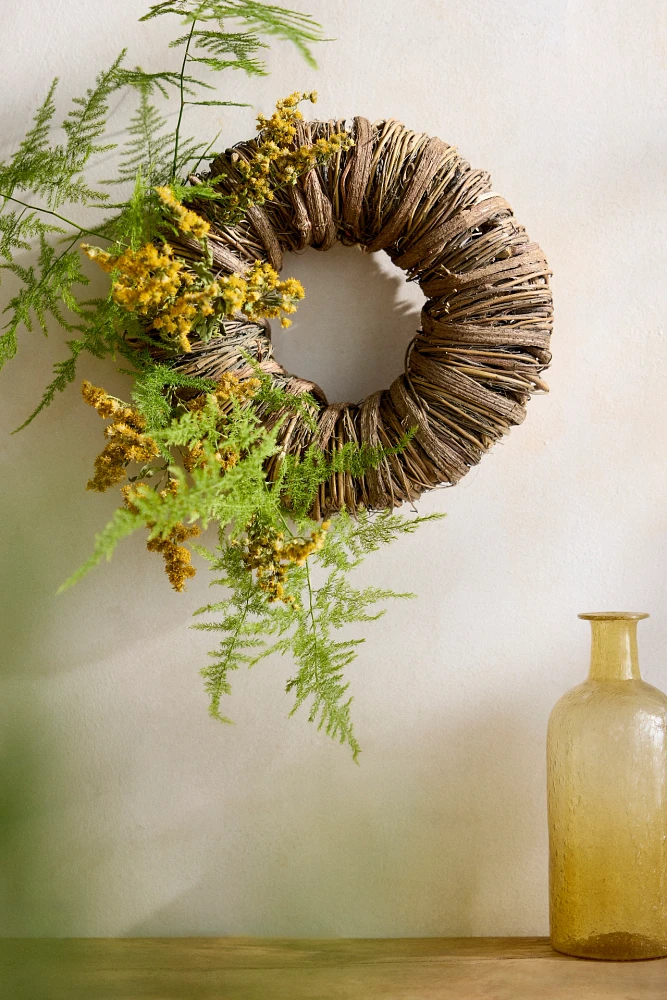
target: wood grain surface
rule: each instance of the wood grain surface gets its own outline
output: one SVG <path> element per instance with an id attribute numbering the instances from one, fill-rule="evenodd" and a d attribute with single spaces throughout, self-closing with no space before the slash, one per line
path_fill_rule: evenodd
<path id="1" fill-rule="evenodd" d="M 218 938 L 7 940 L 0 942 L 0 996 L 9 1000 L 118 1000 L 444 1000 L 656 1000 L 667 1000 L 667 961 L 604 963 L 571 959 L 554 953 L 543 938 L 492 939 L 301 940 Z"/>

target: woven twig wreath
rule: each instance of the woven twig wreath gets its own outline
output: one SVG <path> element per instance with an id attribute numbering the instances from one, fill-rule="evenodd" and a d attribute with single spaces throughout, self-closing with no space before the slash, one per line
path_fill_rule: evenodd
<path id="1" fill-rule="evenodd" d="M 419 285 L 427 299 L 422 311 L 421 327 L 408 350 L 404 372 L 389 386 L 356 403 L 329 403 L 318 385 L 287 372 L 273 357 L 269 325 L 240 321 L 226 322 L 224 335 L 205 344 L 194 342 L 192 354 L 180 356 L 176 364 L 182 371 L 214 378 L 232 370 L 242 378 L 253 375 L 242 353 L 254 355 L 263 370 L 294 395 L 310 391 L 320 407 L 316 434 L 297 414 L 274 415 L 266 420 L 284 419 L 280 431 L 281 453 L 298 453 L 315 441 L 328 453 L 350 441 L 393 448 L 411 427 L 417 430 L 406 447 L 360 478 L 338 473 L 321 487 L 313 516 L 324 516 L 343 507 L 381 509 L 417 499 L 427 489 L 457 482 L 511 426 L 522 422 L 530 394 L 547 388 L 539 374 L 548 366 L 552 311 L 548 264 L 543 253 L 517 223 L 507 202 L 492 191 L 488 173 L 472 169 L 451 145 L 410 130 L 394 119 L 372 123 L 359 116 L 351 126 L 340 120 L 300 125 L 298 141 L 304 144 L 344 129 L 352 134 L 356 145 L 301 178 L 298 186 L 280 191 L 263 208 L 253 207 L 241 223 L 231 228 L 217 220 L 215 202 L 197 203 L 197 210 L 213 224 L 209 238 L 215 266 L 222 272 L 243 271 L 256 260 L 267 261 L 280 272 L 285 251 L 329 250 L 336 241 L 372 252 L 382 250 Z M 213 162 L 209 177 L 225 174 L 224 189 L 230 191 L 243 180 L 234 167 L 240 158 L 251 159 L 257 144 L 243 142 Z M 198 244 L 182 236 L 174 242 L 177 253 L 192 258 L 201 254 Z"/>

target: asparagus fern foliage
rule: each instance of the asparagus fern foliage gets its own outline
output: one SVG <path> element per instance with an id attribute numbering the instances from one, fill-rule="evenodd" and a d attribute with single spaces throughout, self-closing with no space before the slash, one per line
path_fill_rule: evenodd
<path id="1" fill-rule="evenodd" d="M 386 601 L 416 596 L 375 587 L 356 588 L 347 577 L 367 556 L 400 535 L 410 534 L 432 517 L 405 518 L 386 510 L 374 515 L 362 510 L 353 518 L 346 511 L 339 514 L 327 535 L 325 545 L 302 567 L 293 567 L 288 573 L 289 592 L 299 596 L 293 605 L 268 604 L 258 581 L 248 574 L 239 549 L 222 533 L 217 554 L 197 549 L 210 560 L 214 571 L 219 574 L 213 583 L 230 589 L 230 597 L 198 609 L 196 615 L 215 615 L 217 619 L 194 625 L 197 629 L 222 634 L 219 647 L 210 655 L 213 662 L 203 669 L 212 716 L 228 722 L 221 708 L 222 697 L 231 693 L 230 673 L 242 667 L 251 667 L 273 654 L 290 655 L 296 668 L 285 689 L 295 697 L 291 715 L 305 704 L 309 720 L 351 749 L 355 760 L 361 752 L 351 717 L 352 698 L 344 671 L 356 660 L 363 637 L 339 637 L 342 629 L 346 636 L 350 626 L 374 621 L 384 615 Z M 320 587 L 314 585 L 314 575 L 325 575 Z M 300 531 L 308 530 L 302 522 Z"/>
<path id="2" fill-rule="evenodd" d="M 151 354 L 157 333 L 175 325 L 193 300 L 200 306 L 179 343 L 189 351 L 188 332 L 203 340 L 220 335 L 218 310 L 240 311 L 266 296 L 264 317 L 293 311 L 304 290 L 296 282 L 281 282 L 267 265 L 223 280 L 212 274 L 206 221 L 184 207 L 188 200 L 218 199 L 217 216 L 231 222 L 270 193 L 269 169 L 261 171 L 235 206 L 211 183 L 189 187 L 185 182 L 212 154 L 217 137 L 206 143 L 184 133 L 187 110 L 190 105 L 243 105 L 217 96 L 214 75 L 234 69 L 251 77 L 267 73 L 262 57 L 272 39 L 289 42 L 314 66 L 312 47 L 324 37 L 311 17 L 255 0 L 170 0 L 152 5 L 141 21 L 170 16 L 178 21 L 178 33 L 169 46 L 176 64 L 152 73 L 126 67 L 124 50 L 57 124 L 56 79 L 14 155 L 0 164 L 0 276 L 11 286 L 0 336 L 0 367 L 17 353 L 19 330 L 37 328 L 46 334 L 52 321 L 68 333 L 68 355 L 54 366 L 53 377 L 27 424 L 76 379 L 80 356 L 122 358 L 133 378 L 132 400 L 127 404 L 84 382 L 84 399 L 112 423 L 88 487 L 101 491 L 126 478 L 123 503 L 96 539 L 91 557 L 66 586 L 112 555 L 120 540 L 141 530 L 149 550 L 163 555 L 168 578 L 177 591 L 195 571 L 185 542 L 213 522 L 218 528 L 218 548 L 212 553 L 200 548 L 228 595 L 196 612 L 208 618 L 195 626 L 221 637 L 203 672 L 212 716 L 226 721 L 221 701 L 230 691 L 230 672 L 277 654 L 292 656 L 295 668 L 286 688 L 293 698 L 292 713 L 306 706 L 309 719 L 358 754 L 347 674 L 364 639 L 348 630 L 382 616 L 386 601 L 414 595 L 353 585 L 349 575 L 376 549 L 430 519 L 344 510 L 330 523 L 310 520 L 319 485 L 336 473 L 361 475 L 387 458 L 386 450 L 348 445 L 328 456 L 313 444 L 301 457 L 278 455 L 279 417 L 270 430 L 262 419 L 268 414 L 294 414 L 312 422 L 317 403 L 307 395 L 296 400 L 257 370 L 252 392 L 232 377 L 219 383 L 186 375 Z M 116 147 L 107 139 L 110 100 L 118 91 L 130 91 L 137 101 L 112 179 L 93 183 L 101 159 Z M 88 299 L 82 294 L 89 282 L 77 247 L 83 236 L 106 240 L 110 249 L 86 246 L 87 254 L 113 276 L 109 294 Z M 195 234 L 203 247 L 199 263 L 175 259 L 163 235 L 169 225 Z M 144 324 L 138 315 L 142 289 L 161 287 L 163 298 Z M 294 94 L 277 105 L 288 119 L 303 95 Z M 283 176 L 274 175 L 273 184 L 296 183 L 297 170 Z M 177 112 L 175 128 L 169 127 L 164 104 Z M 298 156 L 302 172 L 320 161 Z M 121 185 L 120 200 L 112 201 L 108 185 Z M 272 141 L 273 156 L 286 152 Z"/>

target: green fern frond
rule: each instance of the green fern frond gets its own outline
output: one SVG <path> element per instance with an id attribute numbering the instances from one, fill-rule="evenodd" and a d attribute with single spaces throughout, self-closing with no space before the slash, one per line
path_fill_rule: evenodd
<path id="1" fill-rule="evenodd" d="M 59 81 L 55 77 L 43 102 L 33 116 L 33 126 L 29 129 L 9 163 L 0 162 L 0 197 L 7 198 L 15 189 L 26 190 L 36 190 L 37 185 L 43 183 L 45 169 L 51 168 L 52 152 L 49 146 L 49 138 L 56 110 L 54 97 Z"/>
<path id="2" fill-rule="evenodd" d="M 0 256 L 10 263 L 16 251 L 30 251 L 36 238 L 43 235 L 66 232 L 62 227 L 50 224 L 40 219 L 37 213 L 24 209 L 19 213 L 10 211 L 0 215 Z"/>
<path id="3" fill-rule="evenodd" d="M 384 604 L 389 600 L 411 598 L 413 594 L 372 587 L 355 588 L 345 575 L 361 562 L 360 549 L 371 551 L 398 534 L 414 530 L 421 519 L 406 519 L 389 511 L 373 515 L 362 511 L 363 539 L 360 544 L 353 543 L 354 527 L 360 523 L 344 512 L 334 522 L 327 535 L 325 547 L 312 558 L 330 571 L 324 583 L 317 589 L 312 587 L 308 566 L 290 568 L 285 586 L 297 599 L 294 605 L 271 604 L 257 582 L 244 566 L 239 548 L 221 531 L 219 555 L 213 559 L 213 569 L 224 573 L 215 583 L 231 590 L 231 597 L 200 609 L 196 614 L 214 614 L 215 620 L 193 626 L 201 630 L 221 632 L 223 637 L 218 649 L 210 654 L 213 662 L 202 670 L 210 700 L 210 713 L 217 718 L 224 718 L 219 707 L 222 697 L 230 693 L 229 673 L 243 666 L 251 667 L 272 654 L 292 655 L 297 669 L 285 688 L 296 697 L 290 715 L 308 702 L 309 719 L 334 738 L 349 745 L 356 760 L 360 751 L 351 719 L 351 699 L 345 671 L 355 661 L 362 639 L 336 640 L 332 634 L 343 628 L 375 620 L 384 614 Z M 278 636 L 270 645 L 267 641 L 270 636 Z"/>
<path id="4" fill-rule="evenodd" d="M 82 173 L 89 160 L 94 156 L 115 149 L 116 143 L 99 143 L 106 130 L 110 95 L 119 88 L 119 71 L 127 50 L 123 50 L 109 68 L 98 75 L 94 87 L 88 89 L 83 97 L 73 97 L 74 107 L 68 114 L 62 126 L 67 138 L 65 147 L 55 147 L 62 157 L 62 169 L 65 181 L 50 196 L 50 205 L 53 209 L 69 201 L 88 202 L 93 199 L 104 200 L 108 195 L 91 190 L 82 180 L 74 182 L 73 178 Z"/>
<path id="5" fill-rule="evenodd" d="M 201 670 L 209 700 L 209 713 L 220 721 L 231 722 L 229 718 L 221 713 L 220 704 L 223 696 L 231 694 L 229 673 L 243 666 L 250 667 L 257 661 L 259 653 L 267 646 L 264 636 L 271 633 L 273 615 L 261 592 L 245 569 L 238 548 L 224 546 L 220 556 L 211 558 L 213 570 L 225 574 L 215 583 L 231 588 L 232 594 L 228 599 L 199 609 L 195 614 L 214 613 L 220 616 L 218 621 L 194 624 L 193 629 L 205 631 L 220 631 L 224 634 L 218 648 L 208 655 L 214 662 Z"/>
<path id="6" fill-rule="evenodd" d="M 124 146 L 115 177 L 102 182 L 106 184 L 123 184 L 136 181 L 138 174 L 142 177 L 144 184 L 144 195 L 154 186 L 171 182 L 174 135 L 151 99 L 154 75 L 138 72 L 133 86 L 139 91 L 139 105 L 128 126 L 128 138 Z M 206 143 L 191 139 L 181 140 L 177 165 L 178 174 L 193 166 L 207 149 Z M 192 188 L 183 186 L 191 197 Z M 230 105 L 237 102 L 214 102 Z"/>
<path id="7" fill-rule="evenodd" d="M 116 183 L 120 184 L 135 180 L 139 173 L 149 187 L 166 182 L 169 176 L 172 136 L 166 129 L 166 121 L 152 102 L 149 83 L 142 80 L 138 87 L 140 96 L 139 105 L 128 126 L 128 139 L 124 147 L 115 178 L 104 183 Z"/>
<path id="8" fill-rule="evenodd" d="M 135 176 L 132 194 L 126 202 L 107 206 L 119 210 L 118 214 L 105 219 L 97 229 L 96 233 L 99 238 L 109 240 L 117 254 L 128 247 L 136 249 L 153 238 L 163 221 L 163 217 L 158 207 L 155 195 L 147 185 L 140 170 Z"/>
<path id="9" fill-rule="evenodd" d="M 45 334 L 49 316 L 68 331 L 80 330 L 80 324 L 68 318 L 67 313 L 81 314 L 74 288 L 88 284 L 88 279 L 81 270 L 79 254 L 72 249 L 79 235 L 60 253 L 47 242 L 47 235 L 66 230 L 39 217 L 43 213 L 60 216 L 54 210 L 65 202 L 89 202 L 107 197 L 86 183 L 83 171 L 92 157 L 113 147 L 98 141 L 105 131 L 109 97 L 117 85 L 117 73 L 123 57 L 123 52 L 109 69 L 99 75 L 94 86 L 82 98 L 74 98 L 74 106 L 63 123 L 66 141 L 52 147 L 49 142 L 55 113 L 54 96 L 57 80 L 53 82 L 44 101 L 35 114 L 33 124 L 10 161 L 0 165 L 0 199 L 4 202 L 0 216 L 0 254 L 6 262 L 0 267 L 15 276 L 23 285 L 3 310 L 11 315 L 0 337 L 0 367 L 17 352 L 17 331 L 23 326 L 32 331 L 35 321 Z M 23 205 L 15 196 L 16 191 L 28 191 L 34 196 L 43 198 L 48 207 Z M 16 253 L 30 250 L 36 238 L 39 246 L 37 262 L 27 265 L 15 259 Z M 7 207 L 17 200 L 24 208 L 19 214 Z M 86 231 L 73 224 L 76 234 Z"/>
<path id="10" fill-rule="evenodd" d="M 181 81 L 181 74 L 177 71 L 163 71 L 151 73 L 146 72 L 139 67 L 132 69 L 120 67 L 117 73 L 118 87 L 130 87 L 140 91 L 146 88 L 150 96 L 157 90 L 165 100 L 170 97 L 169 88 L 180 89 Z M 183 75 L 183 82 L 186 92 L 195 94 L 197 87 L 211 88 L 210 84 L 204 83 L 196 78 Z"/>
<path id="11" fill-rule="evenodd" d="M 22 283 L 20 290 L 12 297 L 3 311 L 11 314 L 3 336 L 15 343 L 17 329 L 22 325 L 32 331 L 35 320 L 42 331 L 47 334 L 47 317 L 51 316 L 66 330 L 76 330 L 80 327 L 68 319 L 63 310 L 67 310 L 75 314 L 80 314 L 81 306 L 73 290 L 75 286 L 86 286 L 90 280 L 82 273 L 79 253 L 69 248 L 59 254 L 47 241 L 44 232 L 39 232 L 40 248 L 36 265 L 21 265 L 16 260 L 0 266 L 0 268 L 14 274 Z"/>
<path id="12" fill-rule="evenodd" d="M 149 430 L 165 427 L 171 418 L 173 411 L 173 389 L 182 388 L 195 390 L 200 393 L 211 392 L 215 389 L 215 381 L 185 375 L 166 364 L 151 363 L 137 373 L 130 373 L 135 375 L 132 393 L 133 401 L 145 419 Z"/>
<path id="13" fill-rule="evenodd" d="M 99 142 L 105 132 L 110 95 L 118 88 L 118 71 L 125 54 L 124 50 L 108 69 L 99 74 L 94 87 L 88 89 L 83 97 L 73 97 L 73 106 L 62 124 L 67 141 L 50 147 L 49 142 L 55 112 L 54 95 L 58 80 L 54 80 L 45 100 L 35 114 L 34 123 L 9 163 L 0 165 L 0 197 L 10 198 L 15 191 L 27 191 L 44 198 L 49 208 L 53 210 L 66 203 L 88 203 L 92 200 L 102 201 L 108 196 L 90 187 L 82 173 L 93 156 L 114 149 L 115 144 Z"/>
<path id="14" fill-rule="evenodd" d="M 171 15 L 179 16 L 185 23 L 195 23 L 199 21 L 217 21 L 224 35 L 224 21 L 229 20 L 241 21 L 250 31 L 246 33 L 257 32 L 262 35 L 275 37 L 293 44 L 312 67 L 316 66 L 312 51 L 312 44 L 325 40 L 321 28 L 317 22 L 310 16 L 280 7 L 250 0 L 186 0 L 168 0 L 154 5 L 140 20 L 146 21 L 160 16 Z M 176 42 L 185 45 L 189 35 L 185 35 Z"/>
<path id="15" fill-rule="evenodd" d="M 219 31 L 200 30 L 193 33 L 192 49 L 208 53 L 204 56 L 191 56 L 189 61 L 202 64 L 217 72 L 230 68 L 239 69 L 249 75 L 267 75 L 266 66 L 259 60 L 253 57 L 255 53 L 269 47 L 256 36 L 246 33 L 231 33 Z M 171 44 L 177 45 L 187 41 L 187 35 Z"/>
<path id="16" fill-rule="evenodd" d="M 389 449 L 379 446 L 349 442 L 338 450 L 330 454 L 324 454 L 317 444 L 311 444 L 301 455 L 286 455 L 281 471 L 282 477 L 281 488 L 296 521 L 306 517 L 314 502 L 320 485 L 337 473 L 346 473 L 358 477 L 381 464 L 388 455 L 394 454 L 403 449 L 412 435 L 408 433 L 397 445 Z"/>
<path id="17" fill-rule="evenodd" d="M 327 543 L 320 555 L 320 561 L 324 567 L 335 567 L 344 573 L 360 564 L 366 556 L 389 544 L 402 535 L 411 534 L 424 524 L 440 520 L 446 516 L 440 513 L 411 517 L 405 517 L 389 509 L 376 512 L 362 510 L 355 512 L 353 516 L 345 510 L 341 511 L 336 519 L 336 530 L 327 536 Z"/>
<path id="18" fill-rule="evenodd" d="M 10 360 L 16 355 L 18 348 L 18 341 L 16 331 L 16 326 L 11 326 L 4 333 L 0 334 L 0 369 Z"/>
<path id="19" fill-rule="evenodd" d="M 33 214 L 45 211 L 52 216 L 58 207 L 68 202 L 89 204 L 93 201 L 104 201 L 108 195 L 91 187 L 85 179 L 84 171 L 92 157 L 114 148 L 115 144 L 99 142 L 105 131 L 110 96 L 118 86 L 118 71 L 124 55 L 123 51 L 107 71 L 100 73 L 94 87 L 88 89 L 85 96 L 73 98 L 73 106 L 62 124 L 67 142 L 51 146 L 49 142 L 55 113 L 54 95 L 58 79 L 53 81 L 46 98 L 35 114 L 33 124 L 10 161 L 0 164 L 0 200 L 5 208 L 8 202 L 16 201 L 15 193 L 24 191 L 44 199 L 47 207 L 27 206 Z M 20 241 L 14 248 L 25 249 Z M 50 231 L 43 225 L 40 233 Z"/>
<path id="20" fill-rule="evenodd" d="M 395 599 L 413 599 L 416 595 L 408 592 L 398 593 L 393 590 L 373 587 L 359 589 L 352 586 L 343 571 L 330 574 L 325 584 L 315 592 L 314 609 L 319 613 L 325 615 L 330 626 L 337 629 L 349 624 L 375 621 L 384 615 L 386 609 L 382 608 L 371 613 L 366 610 L 384 602 Z"/>
<path id="21" fill-rule="evenodd" d="M 325 630 L 320 632 L 303 625 L 295 631 L 291 645 L 298 672 L 287 684 L 286 691 L 295 693 L 295 703 L 289 715 L 294 715 L 303 704 L 310 700 L 308 720 L 317 724 L 318 729 L 323 729 L 332 738 L 349 745 L 355 762 L 361 752 L 361 748 L 355 736 L 350 712 L 352 697 L 345 698 L 350 684 L 343 679 L 343 672 L 357 657 L 356 649 L 364 640 L 333 641 Z"/>
<path id="22" fill-rule="evenodd" d="M 46 388 L 38 405 L 28 418 L 12 433 L 16 433 L 29 425 L 39 413 L 51 404 L 58 393 L 65 391 L 76 379 L 79 356 L 85 353 L 97 358 L 120 355 L 137 364 L 142 360 L 135 350 L 129 348 L 122 334 L 125 323 L 125 312 L 110 298 L 85 300 L 80 305 L 80 321 L 74 328 L 82 335 L 66 343 L 70 353 L 67 357 L 53 366 L 54 377 Z"/>

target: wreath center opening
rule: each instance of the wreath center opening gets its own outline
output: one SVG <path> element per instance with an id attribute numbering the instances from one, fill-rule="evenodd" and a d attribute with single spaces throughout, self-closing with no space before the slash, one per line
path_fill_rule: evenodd
<path id="1" fill-rule="evenodd" d="M 345 401 L 356 402 L 389 384 L 403 371 L 407 347 L 419 328 L 424 295 L 416 284 L 407 282 L 403 273 L 395 267 L 384 252 L 369 254 L 355 248 L 336 244 L 324 255 L 314 252 L 285 254 L 283 272 L 300 280 L 308 292 L 288 330 L 281 329 L 278 323 L 271 323 L 275 358 L 289 371 L 318 384 L 325 392 L 330 402 Z"/>

